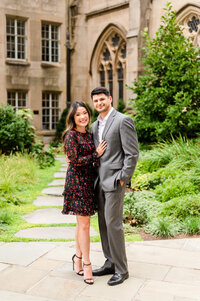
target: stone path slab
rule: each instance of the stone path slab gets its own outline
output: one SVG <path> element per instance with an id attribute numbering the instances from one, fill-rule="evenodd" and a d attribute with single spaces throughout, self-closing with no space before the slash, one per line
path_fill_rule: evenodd
<path id="1" fill-rule="evenodd" d="M 0 263 L 0 271 L 2 271 L 8 267 L 10 266 L 8 264 Z"/>
<path id="2" fill-rule="evenodd" d="M 52 187 L 46 188 L 42 190 L 42 193 L 49 195 L 58 196 L 62 196 L 62 194 L 64 189 L 63 185 L 62 187 L 57 186 L 59 187 Z"/>
<path id="3" fill-rule="evenodd" d="M 66 172 L 67 171 L 67 167 L 63 167 L 61 168 L 60 169 L 61 172 Z"/>
<path id="4" fill-rule="evenodd" d="M 65 183 L 65 179 L 57 179 L 53 180 L 50 184 L 49 182 L 48 186 L 62 186 L 63 187 Z"/>
<path id="5" fill-rule="evenodd" d="M 19 232 L 14 235 L 17 237 L 29 238 L 40 239 L 74 239 L 75 235 L 75 227 L 33 227 L 35 228 L 31 228 L 23 230 L 17 231 Z M 92 228 L 90 228 L 90 236 L 95 236 L 100 235 Z"/>
<path id="6" fill-rule="evenodd" d="M 33 203 L 34 205 L 39 206 L 63 206 L 63 196 L 39 196 Z"/>
<path id="7" fill-rule="evenodd" d="M 197 250 L 199 244 L 198 239 L 187 239 L 183 240 L 165 240 L 165 244 L 160 241 L 152 241 L 145 245 L 145 242 L 130 242 L 126 243 L 127 254 L 130 278 L 119 286 L 111 287 L 106 284 L 111 275 L 94 278 L 95 282 L 93 286 L 86 285 L 83 281 L 83 277 L 78 276 L 72 269 L 72 256 L 75 252 L 75 242 L 58 242 L 10 243 L 3 243 L 0 247 L 0 258 L 4 252 L 5 260 L 0 262 L 6 266 L 0 273 L 0 300 L 5 301 L 96 301 L 119 301 L 123 300 L 130 301 L 200 301 L 200 268 L 198 268 L 198 259 L 199 253 Z M 101 248 L 100 243 L 91 243 L 91 261 L 94 268 L 102 265 L 105 260 Z M 183 253 L 188 267 L 178 266 L 183 260 Z M 12 256 L 14 259 L 8 266 L 8 257 Z M 27 256 L 31 257 L 30 264 L 27 264 Z M 190 250 L 183 249 L 185 245 L 190 246 Z M 52 246 L 48 249 L 44 250 L 44 246 Z M 197 262 L 196 268 L 194 265 L 193 259 Z M 172 261 L 172 253 L 174 253 L 174 261 Z M 157 262 L 154 257 L 159 257 Z M 160 263 L 162 255 L 162 263 Z"/>
<path id="8" fill-rule="evenodd" d="M 56 156 L 56 160 L 60 161 L 62 163 L 66 163 L 66 157 L 64 156 Z"/>
<path id="9" fill-rule="evenodd" d="M 13 292 L 23 293 L 27 291 L 30 287 L 34 285 L 47 275 L 47 271 L 37 269 L 21 267 L 22 266 L 12 266 L 0 273 L 0 290 L 15 291 Z"/>
<path id="10" fill-rule="evenodd" d="M 43 224 L 52 224 L 71 223 L 76 223 L 76 216 L 72 215 L 65 215 L 61 213 L 61 209 L 53 208 L 50 208 L 46 209 L 39 209 L 29 214 L 23 216 L 23 217 L 28 223 Z"/>
<path id="11" fill-rule="evenodd" d="M 54 177 L 57 178 L 64 178 L 65 180 L 66 176 L 66 172 L 56 172 L 55 174 L 54 172 Z"/>
<path id="12" fill-rule="evenodd" d="M 14 243 L 6 243 L 1 246 L 0 247 L 0 262 L 8 264 L 15 264 L 23 266 L 27 266 L 28 265 L 49 251 L 53 249 L 54 249 L 55 245 L 54 244 L 45 242 L 41 244 L 39 244 L 36 242 L 22 243 L 24 242 L 16 242 Z"/>
<path id="13" fill-rule="evenodd" d="M 10 292 L 3 290 L 4 291 L 0 291 L 0 300 L 5 301 L 57 301 L 57 299 L 48 298 L 38 297 L 22 294 L 11 292 Z"/>

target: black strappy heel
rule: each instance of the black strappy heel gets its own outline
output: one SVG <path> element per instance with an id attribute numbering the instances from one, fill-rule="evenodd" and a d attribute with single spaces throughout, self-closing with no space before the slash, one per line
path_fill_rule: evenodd
<path id="1" fill-rule="evenodd" d="M 94 283 L 94 279 L 92 278 L 86 278 L 88 279 L 84 279 L 84 282 L 89 285 L 93 285 Z M 83 266 L 90 266 L 91 264 L 92 263 L 87 264 L 83 263 Z M 88 280 L 93 280 L 93 282 L 88 282 Z"/>
<path id="2" fill-rule="evenodd" d="M 77 257 L 78 259 L 82 259 L 82 257 L 80 257 L 75 254 L 72 256 L 73 270 L 74 272 L 75 264 L 74 258 Z M 82 268 L 81 270 L 80 270 L 77 272 L 76 273 L 77 275 L 82 276 L 84 275 L 84 272 Z"/>

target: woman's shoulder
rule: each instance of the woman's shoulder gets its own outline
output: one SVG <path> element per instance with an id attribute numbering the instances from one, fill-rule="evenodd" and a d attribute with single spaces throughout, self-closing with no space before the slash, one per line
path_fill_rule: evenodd
<path id="1" fill-rule="evenodd" d="M 72 129 L 73 130 L 69 130 L 65 133 L 64 137 L 64 140 L 75 137 L 76 135 L 76 131 Z"/>

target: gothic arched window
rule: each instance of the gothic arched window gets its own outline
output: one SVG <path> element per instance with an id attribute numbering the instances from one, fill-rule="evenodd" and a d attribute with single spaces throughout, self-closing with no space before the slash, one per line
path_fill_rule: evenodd
<path id="1" fill-rule="evenodd" d="M 200 6 L 190 5 L 186 5 L 185 7 L 178 16 L 177 20 L 180 24 L 182 29 L 183 29 L 183 33 L 187 38 L 191 38 L 191 39 L 196 47 L 199 48 L 200 48 Z"/>
<path id="2" fill-rule="evenodd" d="M 104 40 L 100 49 L 97 68 L 98 68 L 99 78 L 99 84 L 108 88 L 111 94 L 115 100 L 116 104 L 119 98 L 124 99 L 125 93 L 125 88 L 124 90 L 125 82 L 125 77 L 126 71 L 125 73 L 126 63 L 126 44 L 125 40 L 120 33 L 116 32 L 117 31 L 112 30 L 105 40 Z"/>

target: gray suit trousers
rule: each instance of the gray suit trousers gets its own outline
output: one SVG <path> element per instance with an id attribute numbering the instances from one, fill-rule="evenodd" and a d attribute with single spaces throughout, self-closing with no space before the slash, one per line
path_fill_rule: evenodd
<path id="1" fill-rule="evenodd" d="M 102 247 L 104 254 L 105 258 L 107 258 L 109 262 L 114 263 L 115 267 L 115 272 L 124 274 L 128 271 L 127 264 L 123 226 L 123 201 L 125 190 L 125 184 L 122 188 L 119 182 L 116 190 L 109 192 L 103 192 L 100 182 L 97 183 L 96 190 L 96 195 L 98 199 L 98 218 Z"/>

